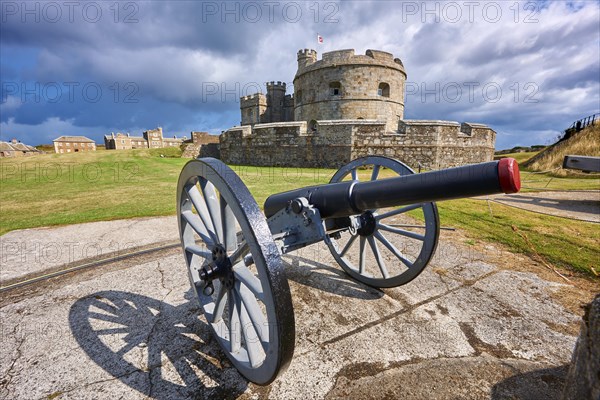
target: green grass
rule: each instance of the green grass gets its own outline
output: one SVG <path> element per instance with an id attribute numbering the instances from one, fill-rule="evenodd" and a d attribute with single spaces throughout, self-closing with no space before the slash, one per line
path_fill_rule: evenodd
<path id="1" fill-rule="evenodd" d="M 88 153 L 52 154 L 24 158 L 0 159 L 0 234 L 18 229 L 137 217 L 170 215 L 176 212 L 176 185 L 179 174 L 184 164 L 190 160 L 180 158 L 181 151 L 177 148 L 114 151 L 100 151 Z M 304 186 L 327 182 L 335 171 L 331 170 L 232 166 L 234 170 L 240 175 L 261 206 L 269 194 Z"/>
<path id="2" fill-rule="evenodd" d="M 533 256 L 537 253 L 554 266 L 562 269 L 578 271 L 590 276 L 595 276 L 591 268 L 600 273 L 600 232 L 599 225 L 590 222 L 576 221 L 519 210 L 492 202 L 489 206 L 485 200 L 463 199 L 441 202 L 437 203 L 442 225 L 455 227 L 464 230 L 470 238 L 505 245 L 510 251 Z M 531 245 L 518 233 L 524 234 L 528 238 Z M 514 230 L 513 226 L 517 228 L 519 232 Z"/>
<path id="3" fill-rule="evenodd" d="M 166 215 L 174 213 L 175 185 L 179 172 L 186 160 L 178 157 L 179 149 L 166 149 L 117 151 L 100 151 L 88 153 L 60 154 L 50 154 L 26 158 L 4 159 L 0 160 L 0 207 L 1 219 L 0 234 L 16 229 L 155 215 Z"/>
<path id="4" fill-rule="evenodd" d="M 61 154 L 49 154 L 28 158 L 0 159 L 0 234 L 18 229 L 137 217 L 171 215 L 176 211 L 176 184 L 181 169 L 188 160 L 179 158 L 180 149 L 165 149 L 116 151 L 99 151 L 91 153 Z M 491 215 L 486 201 L 466 199 L 438 203 L 442 225 L 463 229 L 468 237 L 467 244 L 473 245 L 478 241 L 501 243 L 513 252 L 531 255 L 536 253 L 558 268 L 580 271 L 592 276 L 592 269 L 599 270 L 600 250 L 600 230 L 596 224 L 537 214 L 493 203 Z M 322 169 L 232 166 L 248 187 L 260 207 L 270 194 L 305 186 L 328 182 L 335 171 Z M 542 174 L 528 176 L 525 171 L 523 178 L 525 187 L 536 186 L 543 187 L 551 179 L 547 189 L 571 190 L 600 188 L 599 179 L 551 177 Z M 530 240 L 531 246 L 514 230 L 513 225 Z M 360 171 L 361 179 L 367 179 L 372 171 Z M 382 171 L 380 176 L 387 176 L 390 171 Z M 530 178 L 541 182 L 529 182 Z"/>
<path id="5" fill-rule="evenodd" d="M 521 164 L 525 162 L 531 158 L 539 153 L 539 151 L 535 151 L 537 152 L 525 152 L 511 153 L 499 155 L 494 156 L 494 159 L 498 160 L 502 158 L 513 158 L 520 164 Z"/>

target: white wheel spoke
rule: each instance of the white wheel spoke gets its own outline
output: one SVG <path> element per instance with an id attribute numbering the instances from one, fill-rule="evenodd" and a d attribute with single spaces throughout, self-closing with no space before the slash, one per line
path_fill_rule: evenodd
<path id="1" fill-rule="evenodd" d="M 410 268 L 414 265 L 410 261 L 406 259 L 398 249 L 390 242 L 379 232 L 375 231 L 374 236 L 383 244 L 399 259 L 409 268 Z"/>
<path id="2" fill-rule="evenodd" d="M 353 235 L 345 246 L 340 254 L 340 257 L 343 257 L 347 252 L 350 248 L 358 236 L 359 235 Z"/>
<path id="3" fill-rule="evenodd" d="M 181 214 L 187 222 L 206 244 L 209 247 L 213 247 L 215 242 L 213 240 L 209 235 L 209 234 L 200 218 L 197 214 L 195 214 L 188 210 L 189 211 L 183 211 Z"/>
<path id="4" fill-rule="evenodd" d="M 378 165 L 374 165 L 373 170 L 371 177 L 371 181 L 373 181 L 377 179 L 380 170 L 380 166 Z"/>
<path id="5" fill-rule="evenodd" d="M 252 292 L 238 281 L 235 284 L 235 288 L 242 301 L 252 323 L 261 341 L 268 343 L 269 339 L 268 325 L 258 302 Z"/>
<path id="6" fill-rule="evenodd" d="M 383 277 L 386 279 L 389 278 L 389 274 L 385 265 L 373 236 L 368 236 L 367 239 L 371 248 L 373 252 L 378 265 Z"/>
<path id="7" fill-rule="evenodd" d="M 248 354 L 248 358 L 252 368 L 258 367 L 264 359 L 262 346 L 253 324 L 247 312 L 247 310 L 244 304 L 238 300 L 237 306 L 240 311 L 240 320 L 242 327 L 242 333 L 244 337 L 246 349 Z M 254 330 L 254 336 L 250 335 Z"/>
<path id="8" fill-rule="evenodd" d="M 208 209 L 205 200 L 206 200 L 200 193 L 197 186 L 194 185 L 187 188 L 187 194 L 198 214 L 197 214 L 201 220 L 205 227 L 207 232 L 211 238 L 213 242 L 218 243 L 219 241 L 216 235 L 214 226 Z"/>
<path id="9" fill-rule="evenodd" d="M 227 204 L 222 196 L 220 196 L 220 206 L 221 220 L 223 239 L 222 243 L 227 251 L 235 250 L 236 244 L 236 222 L 235 217 L 232 211 L 230 206 Z"/>
<path id="10" fill-rule="evenodd" d="M 400 214 L 416 209 L 420 208 L 424 205 L 421 203 L 417 204 L 414 204 L 394 210 L 378 215 L 375 217 L 377 221 L 391 217 Z"/>
<path id="11" fill-rule="evenodd" d="M 365 237 L 361 236 L 360 239 L 360 246 L 359 267 L 359 271 L 360 275 L 365 273 L 365 269 L 366 241 Z"/>
<path id="12" fill-rule="evenodd" d="M 221 208 L 219 200 L 213 184 L 204 179 L 200 179 L 201 190 L 208 209 L 209 215 L 210 220 L 213 226 L 213 232 L 215 232 L 218 239 L 216 240 L 220 243 L 224 243 L 223 236 L 223 227 L 221 221 Z"/>
<path id="13" fill-rule="evenodd" d="M 237 300 L 235 297 L 233 290 L 229 290 L 228 294 L 229 326 L 229 337 L 230 349 L 231 353 L 236 353 L 240 350 L 241 346 L 241 330 L 240 311 L 237 304 Z"/>
<path id="14" fill-rule="evenodd" d="M 391 226 L 384 224 L 380 223 L 376 225 L 379 229 L 404 236 L 423 241 L 425 240 L 425 236 L 414 232 L 404 230 Z"/>
<path id="15" fill-rule="evenodd" d="M 200 246 L 196 245 L 189 245 L 185 247 L 185 250 L 189 252 L 205 259 L 211 259 L 213 254 L 209 251 Z"/>
<path id="16" fill-rule="evenodd" d="M 243 283 L 259 300 L 263 301 L 263 292 L 262 285 L 259 279 L 242 263 L 238 263 L 233 269 L 233 271 L 235 278 Z"/>
<path id="17" fill-rule="evenodd" d="M 223 312 L 228 301 L 228 293 L 227 289 L 223 286 L 221 286 L 219 292 L 215 301 L 214 308 L 212 316 L 212 321 L 209 322 L 215 323 L 221 320 L 223 315 Z"/>
<path id="18" fill-rule="evenodd" d="M 237 264 L 248 252 L 249 248 L 246 242 L 245 242 L 237 248 L 229 257 L 232 264 L 233 265 Z"/>

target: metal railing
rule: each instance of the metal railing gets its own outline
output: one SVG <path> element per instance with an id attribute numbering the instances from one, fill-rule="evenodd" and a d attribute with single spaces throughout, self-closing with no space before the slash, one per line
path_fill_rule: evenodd
<path id="1" fill-rule="evenodd" d="M 588 126 L 595 124 L 597 120 L 600 120 L 600 114 L 596 112 L 596 114 L 591 115 L 581 119 L 574 122 L 573 123 L 567 130 L 575 130 L 575 132 L 578 132 Z"/>

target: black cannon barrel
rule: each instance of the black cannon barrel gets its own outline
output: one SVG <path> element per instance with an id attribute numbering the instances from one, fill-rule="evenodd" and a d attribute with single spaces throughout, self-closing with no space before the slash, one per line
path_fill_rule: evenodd
<path id="1" fill-rule="evenodd" d="M 264 204 L 265 215 L 269 217 L 288 205 L 290 201 L 302 197 L 308 199 L 309 203 L 318 208 L 322 218 L 340 217 L 360 214 L 366 210 L 420 203 L 501 193 L 517 193 L 520 188 L 520 176 L 517 162 L 511 158 L 506 158 L 499 161 L 487 162 L 430 172 L 364 182 L 351 181 L 307 187 L 273 195 L 267 198 Z"/>

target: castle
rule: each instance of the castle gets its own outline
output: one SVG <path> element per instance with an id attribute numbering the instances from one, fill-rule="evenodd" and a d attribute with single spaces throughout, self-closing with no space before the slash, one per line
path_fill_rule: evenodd
<path id="1" fill-rule="evenodd" d="M 341 50 L 324 53 L 321 60 L 317 60 L 317 51 L 304 48 L 297 53 L 298 68 L 293 81 L 295 94 L 286 94 L 286 84 L 281 82 L 267 82 L 267 94 L 258 93 L 240 98 L 241 124 L 226 131 L 220 137 L 220 157 L 225 163 L 242 165 L 313 167 L 337 168 L 355 158 L 368 155 L 383 155 L 399 159 L 414 168 L 436 169 L 492 160 L 495 146 L 495 132 L 486 125 L 435 120 L 404 120 L 404 108 L 406 73 L 402 61 L 388 52 L 367 49 L 365 55 L 356 55 L 354 50 Z"/>

